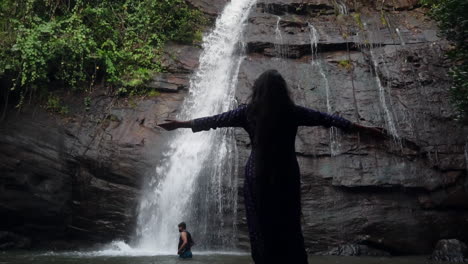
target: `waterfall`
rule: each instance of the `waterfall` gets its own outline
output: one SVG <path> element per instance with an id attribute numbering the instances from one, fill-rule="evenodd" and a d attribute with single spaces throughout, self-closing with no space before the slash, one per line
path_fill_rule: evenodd
<path id="1" fill-rule="evenodd" d="M 277 57 L 280 58 L 284 55 L 283 52 L 283 43 L 284 45 L 282 34 L 280 29 L 280 25 L 281 17 L 279 16 L 277 16 L 277 21 L 275 31 L 275 44 L 274 42 L 275 52 Z"/>
<path id="2" fill-rule="evenodd" d="M 406 44 L 401 33 L 399 28 L 395 28 L 395 30 L 400 40 L 401 45 L 404 46 Z"/>
<path id="3" fill-rule="evenodd" d="M 197 249 L 224 250 L 232 248 L 234 244 L 237 198 L 236 161 L 237 157 L 232 129 L 219 129 L 194 134 L 190 129 L 174 131 L 173 136 L 168 143 L 168 150 L 164 153 L 164 157 L 157 167 L 154 177 L 150 179 L 147 190 L 144 191 L 140 202 L 136 233 L 137 239 L 136 243 L 139 249 L 164 254 L 173 254 L 177 245 L 178 236 L 177 223 L 185 221 L 197 244 Z M 189 93 L 182 105 L 177 119 L 186 120 L 220 113 L 234 107 L 235 100 L 234 96 L 238 72 L 243 55 L 238 53 L 244 26 L 250 10 L 256 0 L 239 0 L 229 2 L 217 20 L 214 30 L 203 38 L 203 51 L 200 57 L 200 64 L 190 81 Z M 225 212 L 231 214 L 229 218 L 234 220 L 226 222 Z"/>
<path id="4" fill-rule="evenodd" d="M 328 113 L 332 113 L 332 109 L 330 101 L 330 87 L 329 83 L 328 78 L 323 68 L 322 61 L 318 57 L 318 47 L 319 37 L 318 32 L 314 26 L 309 23 L 308 26 L 309 26 L 311 47 L 312 61 L 312 66 L 315 66 L 318 70 L 318 71 L 324 82 L 326 98 L 326 105 Z M 330 147 L 331 155 L 334 156 L 338 155 L 340 147 L 338 136 L 338 129 L 335 127 L 330 127 Z"/>
<path id="5" fill-rule="evenodd" d="M 399 139 L 399 138 L 395 123 L 393 119 L 393 115 L 388 106 L 387 107 L 385 92 L 386 92 L 384 88 L 380 77 L 378 71 L 378 61 L 375 55 L 372 47 L 370 47 L 370 57 L 372 61 L 372 65 L 375 73 L 375 79 L 378 90 L 380 103 L 384 111 L 384 118 L 387 124 L 388 129 L 391 134 L 395 139 Z"/>
<path id="6" fill-rule="evenodd" d="M 280 61 L 280 65 L 276 66 L 279 68 L 280 67 L 286 67 L 285 63 L 284 58 L 288 58 L 290 56 L 288 47 L 285 46 L 286 42 L 281 30 L 281 24 L 280 26 L 281 21 L 281 17 L 277 15 L 277 20 L 275 30 L 275 41 L 274 45 L 275 53 L 276 58 Z"/>
<path id="7" fill-rule="evenodd" d="M 340 1 L 335 1 L 335 4 L 338 8 L 339 14 L 344 15 L 348 15 L 349 13 L 348 9 L 345 3 L 344 3 Z"/>
<path id="8" fill-rule="evenodd" d="M 387 99 L 385 94 L 386 92 L 390 93 L 390 91 L 386 91 L 379 74 L 379 64 L 378 57 L 376 56 L 372 42 L 369 41 L 373 39 L 373 32 L 369 31 L 367 23 L 363 22 L 363 26 L 370 36 L 367 40 L 360 38 L 359 34 L 356 35 L 356 40 L 360 41 L 361 45 L 363 44 L 369 47 L 369 55 L 372 66 L 371 66 L 374 72 L 374 77 L 378 92 L 380 104 L 383 110 L 383 114 L 386 125 L 389 132 L 393 137 L 394 141 L 400 145 L 401 143 L 396 126 L 396 123 L 393 116 L 393 113 L 390 108 L 387 104 Z M 382 61 L 385 65 L 384 59 L 382 55 Z"/>

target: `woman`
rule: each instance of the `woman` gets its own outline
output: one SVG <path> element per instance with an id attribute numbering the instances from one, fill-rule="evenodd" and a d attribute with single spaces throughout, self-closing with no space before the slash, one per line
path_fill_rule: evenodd
<path id="1" fill-rule="evenodd" d="M 346 132 L 364 132 L 382 135 L 384 131 L 379 128 L 361 126 L 343 118 L 296 105 L 291 100 L 285 80 L 276 70 L 268 70 L 259 76 L 255 82 L 249 104 L 240 106 L 236 109 L 217 115 L 185 121 L 169 120 L 159 126 L 167 130 L 173 130 L 179 128 L 190 128 L 195 132 L 223 127 L 243 127 L 248 133 L 252 144 L 252 150 L 245 169 L 244 194 L 252 256 L 256 264 L 286 263 L 299 264 L 307 263 L 307 255 L 305 251 L 300 219 L 301 212 L 300 199 L 300 175 L 299 168 L 295 153 L 295 138 L 298 126 L 334 126 L 340 128 Z"/>

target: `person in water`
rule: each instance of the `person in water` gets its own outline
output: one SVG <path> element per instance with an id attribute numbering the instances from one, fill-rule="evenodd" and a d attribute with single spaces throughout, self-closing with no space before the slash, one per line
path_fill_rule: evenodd
<path id="1" fill-rule="evenodd" d="M 244 195 L 252 258 L 256 264 L 288 263 L 297 264 L 308 263 L 301 226 L 300 173 L 295 150 L 295 138 L 299 126 L 312 126 L 337 127 L 348 133 L 359 132 L 379 136 L 385 135 L 384 130 L 380 128 L 363 126 L 352 122 L 344 118 L 294 104 L 289 94 L 287 84 L 278 71 L 274 70 L 267 70 L 258 77 L 254 83 L 249 103 L 232 110 L 217 115 L 199 118 L 187 121 L 167 120 L 159 126 L 166 130 L 172 130 L 180 128 L 190 128 L 195 132 L 223 127 L 240 127 L 246 130 L 250 137 L 252 149 L 245 168 Z"/>
<path id="2" fill-rule="evenodd" d="M 192 254 L 191 249 L 194 243 L 191 235 L 186 229 L 186 224 L 185 222 L 181 222 L 178 226 L 178 227 L 180 234 L 178 246 L 178 254 L 180 258 L 192 258 Z"/>

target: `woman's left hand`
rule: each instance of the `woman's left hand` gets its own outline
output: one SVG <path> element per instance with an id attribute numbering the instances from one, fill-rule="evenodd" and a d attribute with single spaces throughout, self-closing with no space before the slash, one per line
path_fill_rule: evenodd
<path id="1" fill-rule="evenodd" d="M 186 122 L 175 120 L 173 120 L 167 119 L 163 121 L 165 121 L 167 122 L 156 125 L 168 131 L 170 131 L 183 127 L 185 126 L 183 126 Z"/>
<path id="2" fill-rule="evenodd" d="M 365 126 L 357 124 L 354 124 L 355 128 L 355 129 L 357 132 L 361 132 L 377 137 L 382 138 L 386 138 L 390 136 L 389 132 L 385 129 L 380 127 L 375 127 Z"/>

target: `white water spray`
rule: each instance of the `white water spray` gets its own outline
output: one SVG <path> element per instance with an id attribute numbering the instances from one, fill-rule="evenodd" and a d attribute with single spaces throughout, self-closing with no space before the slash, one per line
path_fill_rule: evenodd
<path id="1" fill-rule="evenodd" d="M 349 13 L 348 9 L 345 3 L 344 3 L 340 1 L 335 1 L 336 4 L 338 8 L 340 14 L 343 15 L 348 15 Z"/>
<path id="2" fill-rule="evenodd" d="M 319 73 L 324 81 L 325 90 L 326 96 L 326 104 L 328 113 L 332 113 L 332 109 L 330 101 L 330 87 L 328 79 L 323 68 L 322 61 L 318 57 L 318 48 L 319 36 L 318 32 L 314 26 L 309 23 L 308 26 L 309 26 L 311 47 L 312 61 L 312 66 L 315 66 L 318 70 Z M 340 145 L 338 137 L 338 129 L 335 127 L 330 127 L 330 146 L 331 156 L 335 156 L 339 154 Z"/>
<path id="3" fill-rule="evenodd" d="M 193 134 L 190 129 L 173 132 L 174 136 L 169 143 L 169 150 L 164 154 L 164 158 L 156 169 L 156 175 L 149 183 L 149 187 L 141 199 L 137 227 L 137 245 L 140 250 L 164 254 L 168 253 L 173 254 L 178 240 L 177 224 L 182 221 L 186 221 L 196 240 L 203 249 L 230 249 L 235 232 L 235 221 L 225 224 L 223 215 L 229 210 L 234 220 L 237 206 L 237 185 L 234 161 L 237 157 L 232 131 L 228 129 L 197 133 Z M 239 67 L 243 57 L 237 53 L 246 19 L 255 0 L 238 0 L 229 2 L 217 20 L 214 30 L 204 38 L 199 70 L 191 77 L 189 95 L 183 103 L 177 118 L 183 120 L 212 115 L 231 109 L 234 105 L 234 95 Z"/>
<path id="4" fill-rule="evenodd" d="M 392 113 L 388 107 L 386 102 L 385 91 L 384 86 L 383 88 L 382 82 L 378 73 L 378 61 L 375 55 L 372 46 L 370 49 L 370 54 L 375 74 L 375 79 L 377 86 L 379 94 L 379 99 L 381 104 L 384 111 L 384 118 L 387 124 L 389 131 L 396 141 L 399 137 L 394 120 L 393 119 Z"/>
<path id="5" fill-rule="evenodd" d="M 365 44 L 370 46 L 369 47 L 370 58 L 372 62 L 372 67 L 374 71 L 376 85 L 378 90 L 380 103 L 384 112 L 384 119 L 388 129 L 389 133 L 392 135 L 395 142 L 401 145 L 400 139 L 393 116 L 393 114 L 387 104 L 387 100 L 385 94 L 385 90 L 380 77 L 378 73 L 379 73 L 379 64 L 377 56 L 375 54 L 372 44 Z M 367 23 L 363 23 L 363 26 L 370 36 L 373 32 L 368 29 Z M 369 42 L 362 39 L 359 42 L 364 43 Z M 368 39 L 372 39 L 371 35 Z M 382 60 L 383 62 L 383 57 Z"/>
<path id="6" fill-rule="evenodd" d="M 275 41 L 274 45 L 276 56 L 280 59 L 288 56 L 287 51 L 287 50 L 284 46 L 284 41 L 280 26 L 281 18 L 280 16 L 277 16 L 277 21 L 275 29 Z"/>

